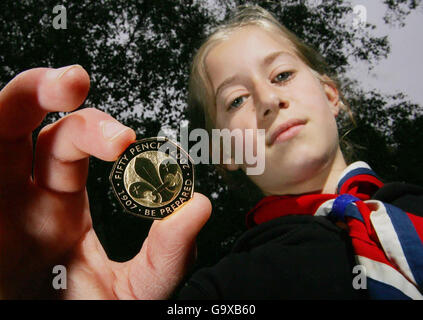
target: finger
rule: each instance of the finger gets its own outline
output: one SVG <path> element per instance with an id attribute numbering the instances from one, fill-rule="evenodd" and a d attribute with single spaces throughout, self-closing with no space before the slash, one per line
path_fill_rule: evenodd
<path id="1" fill-rule="evenodd" d="M 0 93 L 0 177 L 0 189 L 11 189 L 30 179 L 32 167 L 32 140 L 30 134 L 41 122 L 48 111 L 68 111 L 78 107 L 86 97 L 89 87 L 89 76 L 81 66 L 72 66 L 67 68 L 55 69 L 39 68 L 26 71 L 15 77 Z"/>
<path id="2" fill-rule="evenodd" d="M 47 112 L 56 111 L 71 111 L 79 107 L 86 98 L 89 88 L 89 77 L 86 71 L 80 65 L 75 65 L 57 69 L 41 68 L 32 69 L 21 73 L 9 82 L 0 92 L 0 140 L 16 140 L 33 131 L 41 122 Z"/>
<path id="3" fill-rule="evenodd" d="M 170 296 L 183 277 L 193 260 L 195 252 L 195 238 L 210 216 L 212 208 L 211 204 L 208 198 L 199 193 L 194 193 L 194 197 L 176 212 L 164 220 L 154 222 L 140 252 L 131 262 L 128 275 L 132 293 L 139 299 L 165 299 Z"/>
<path id="4" fill-rule="evenodd" d="M 109 115 L 96 109 L 88 108 L 70 114 L 53 124 L 47 126 L 41 130 L 37 141 L 34 170 L 34 182 L 39 186 L 58 192 L 76 192 L 84 189 L 88 171 L 88 157 L 92 155 L 102 160 L 113 161 L 135 140 L 136 136 L 133 130 L 121 124 Z"/>
<path id="5" fill-rule="evenodd" d="M 22 189 L 22 183 L 30 181 L 32 166 L 32 140 L 31 135 L 18 141 L 6 141 L 0 142 L 0 197 L 4 196 L 4 192 L 8 191 L 13 193 L 18 189 Z"/>

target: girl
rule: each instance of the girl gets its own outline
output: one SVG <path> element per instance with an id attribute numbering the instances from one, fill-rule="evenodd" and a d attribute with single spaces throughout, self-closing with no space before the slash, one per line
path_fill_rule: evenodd
<path id="1" fill-rule="evenodd" d="M 194 58 L 191 72 L 189 105 L 192 122 L 207 129 L 265 129 L 265 168 L 263 174 L 247 177 L 261 191 L 263 198 L 247 215 L 247 224 L 250 229 L 234 245 L 232 253 L 213 267 L 199 270 L 180 292 L 180 298 L 231 299 L 343 299 L 380 298 L 421 298 L 423 262 L 421 217 L 417 217 L 423 200 L 423 189 L 407 185 L 384 185 L 364 162 L 357 162 L 348 166 L 340 147 L 336 120 L 341 111 L 350 112 L 334 77 L 328 76 L 326 65 L 321 57 L 280 24 L 271 14 L 259 7 L 246 7 L 226 24 L 219 27 L 202 45 Z M 247 165 L 234 162 L 220 166 L 229 172 L 246 172 Z M 404 196 L 413 192 L 413 197 L 404 207 Z M 406 239 L 398 228 L 407 228 Z M 380 202 L 389 200 L 394 206 Z M 257 150 L 257 138 L 252 149 Z M 406 246 L 405 241 L 413 242 L 411 246 Z"/>

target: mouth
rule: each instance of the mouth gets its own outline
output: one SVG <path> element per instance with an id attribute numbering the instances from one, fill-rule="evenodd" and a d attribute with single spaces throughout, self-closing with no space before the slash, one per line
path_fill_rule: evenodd
<path id="1" fill-rule="evenodd" d="M 284 142 L 292 138 L 298 134 L 302 129 L 305 126 L 306 122 L 305 120 L 297 119 L 290 119 L 277 127 L 270 136 L 268 145 L 271 145 Z"/>

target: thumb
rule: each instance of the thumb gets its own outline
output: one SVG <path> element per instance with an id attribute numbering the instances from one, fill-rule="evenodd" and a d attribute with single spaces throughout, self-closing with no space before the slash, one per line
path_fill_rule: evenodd
<path id="1" fill-rule="evenodd" d="M 147 238 L 144 242 L 140 252 L 131 262 L 128 275 L 132 293 L 139 299 L 164 299 L 168 298 L 179 283 L 195 258 L 195 238 L 210 216 L 212 208 L 210 200 L 200 193 L 194 193 L 194 197 L 187 202 L 176 212 L 165 219 L 158 221 L 154 221 L 151 227 Z"/>

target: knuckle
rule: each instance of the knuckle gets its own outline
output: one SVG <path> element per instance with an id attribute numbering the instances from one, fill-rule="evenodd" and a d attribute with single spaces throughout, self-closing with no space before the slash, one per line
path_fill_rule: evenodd
<path id="1" fill-rule="evenodd" d="M 85 117 L 81 114 L 76 112 L 69 114 L 52 123 L 48 124 L 41 129 L 39 134 L 39 138 L 43 137 L 57 134 L 60 130 L 61 133 L 63 129 L 65 131 L 69 134 L 68 131 L 73 131 L 77 130 L 76 132 L 82 130 L 86 122 Z M 73 136 L 72 134 L 69 136 Z"/>
<path id="2" fill-rule="evenodd" d="M 97 115 L 102 113 L 101 111 L 93 107 L 88 107 L 79 110 L 75 112 L 74 113 L 90 115 Z"/>

